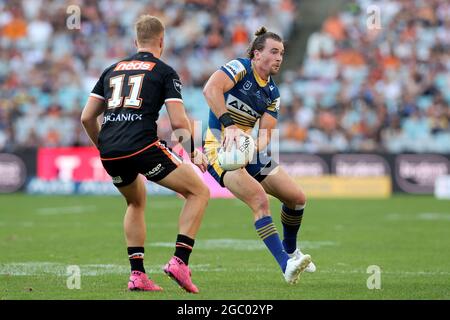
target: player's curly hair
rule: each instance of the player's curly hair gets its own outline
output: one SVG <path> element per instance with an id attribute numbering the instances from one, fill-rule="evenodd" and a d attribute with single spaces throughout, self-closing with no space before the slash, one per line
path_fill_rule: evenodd
<path id="1" fill-rule="evenodd" d="M 255 38 L 249 47 L 247 51 L 247 54 L 250 59 L 254 59 L 254 51 L 256 50 L 260 51 L 264 49 L 265 45 L 266 39 L 272 39 L 276 41 L 283 42 L 283 40 L 278 34 L 271 32 L 269 32 L 265 26 L 261 26 L 255 33 Z"/>

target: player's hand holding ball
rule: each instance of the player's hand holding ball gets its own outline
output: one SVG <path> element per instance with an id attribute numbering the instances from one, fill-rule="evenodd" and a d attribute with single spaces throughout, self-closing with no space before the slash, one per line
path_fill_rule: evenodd
<path id="1" fill-rule="evenodd" d="M 197 149 L 193 149 L 195 150 L 190 154 L 191 162 L 195 164 L 202 172 L 205 172 L 207 169 L 208 161 L 206 156 L 204 153 Z"/>
<path id="2" fill-rule="evenodd" d="M 221 167 L 225 170 L 230 171 L 245 167 L 249 162 L 253 158 L 255 150 L 255 144 L 253 139 L 250 135 L 246 134 L 241 130 L 236 128 L 235 132 L 227 136 L 227 130 L 231 130 L 231 126 L 230 128 L 226 128 L 225 134 L 225 138 L 228 138 L 228 144 L 225 143 L 225 139 L 222 147 L 219 151 L 218 157 L 218 161 Z"/>

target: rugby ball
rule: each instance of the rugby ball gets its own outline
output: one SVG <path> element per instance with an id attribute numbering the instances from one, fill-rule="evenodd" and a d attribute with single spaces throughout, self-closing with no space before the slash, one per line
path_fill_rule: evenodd
<path id="1" fill-rule="evenodd" d="M 232 171 L 246 166 L 250 162 L 253 157 L 255 150 L 255 144 L 253 138 L 249 135 L 241 135 L 238 140 L 238 144 L 234 143 L 229 151 L 227 151 L 223 148 L 220 149 L 218 155 L 218 161 L 221 168 L 227 171 Z"/>

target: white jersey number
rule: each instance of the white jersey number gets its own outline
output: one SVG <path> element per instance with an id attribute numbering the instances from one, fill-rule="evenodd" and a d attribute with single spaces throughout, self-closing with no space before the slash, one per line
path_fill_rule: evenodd
<path id="1" fill-rule="evenodd" d="M 110 78 L 110 85 L 113 89 L 112 96 L 108 101 L 108 108 L 117 108 L 122 106 L 129 108 L 140 108 L 142 103 L 142 98 L 139 98 L 140 93 L 142 88 L 142 84 L 145 74 L 140 74 L 128 77 L 128 85 L 131 86 L 130 93 L 125 99 L 122 95 L 124 80 L 125 75 L 121 75 L 114 77 Z"/>

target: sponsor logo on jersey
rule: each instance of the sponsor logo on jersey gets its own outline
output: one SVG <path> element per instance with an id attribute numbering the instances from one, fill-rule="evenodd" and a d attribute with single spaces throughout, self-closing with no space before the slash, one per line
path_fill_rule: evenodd
<path id="1" fill-rule="evenodd" d="M 275 110 L 278 112 L 280 108 L 280 99 L 276 99 L 275 102 Z"/>
<path id="2" fill-rule="evenodd" d="M 173 79 L 173 81 L 174 87 L 177 92 L 181 93 L 182 85 L 181 81 L 177 79 Z"/>
<path id="3" fill-rule="evenodd" d="M 240 72 L 244 71 L 245 69 L 245 68 L 242 64 L 242 63 L 237 60 L 233 60 L 229 62 L 223 67 L 227 70 L 234 76 L 235 76 Z"/>
<path id="4" fill-rule="evenodd" d="M 276 99 L 271 102 L 269 101 L 267 109 L 268 110 L 272 112 L 278 112 L 280 107 L 280 98 L 278 98 Z"/>
<path id="5" fill-rule="evenodd" d="M 247 114 L 255 118 L 258 118 L 259 116 L 260 115 L 249 106 L 237 98 L 231 95 L 228 95 L 227 104 L 228 106 L 236 109 L 246 113 Z"/>
<path id="6" fill-rule="evenodd" d="M 274 91 L 273 90 L 275 87 L 276 86 L 270 85 L 269 86 L 270 91 Z"/>
<path id="7" fill-rule="evenodd" d="M 141 70 L 150 71 L 151 71 L 155 65 L 155 63 L 154 62 L 150 62 L 133 60 L 134 61 L 123 61 L 117 64 L 117 65 L 114 70 L 115 71 Z"/>
<path id="8" fill-rule="evenodd" d="M 112 122 L 131 121 L 142 120 L 142 114 L 133 114 L 130 113 L 126 114 L 109 114 L 104 116 L 103 120 L 103 124 L 105 124 L 107 122 Z"/>
<path id="9" fill-rule="evenodd" d="M 123 182 L 122 178 L 119 176 L 115 176 L 117 177 L 112 177 L 112 182 L 116 184 L 121 183 Z"/>
<path id="10" fill-rule="evenodd" d="M 160 172 L 160 171 L 164 169 L 164 168 L 160 162 L 158 165 L 143 175 L 146 177 L 150 177 L 154 176 Z"/>

